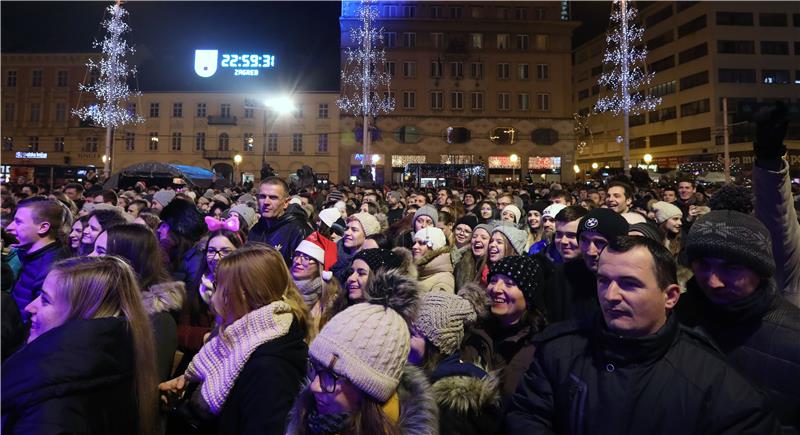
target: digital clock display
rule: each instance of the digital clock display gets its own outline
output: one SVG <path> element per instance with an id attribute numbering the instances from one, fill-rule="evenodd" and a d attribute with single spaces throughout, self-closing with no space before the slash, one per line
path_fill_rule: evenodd
<path id="1" fill-rule="evenodd" d="M 220 52 L 220 50 L 195 50 L 195 71 L 198 76 L 205 78 L 211 77 L 218 71 L 216 69 L 233 70 L 233 76 L 258 76 L 261 70 L 274 68 L 276 64 L 276 60 L 274 55 L 261 53 L 254 53 Z"/>
<path id="2" fill-rule="evenodd" d="M 221 56 L 221 62 L 220 66 L 223 68 L 271 68 L 275 66 L 275 56 L 267 54 L 248 54 L 244 53 L 240 54 L 234 53 L 223 53 Z"/>

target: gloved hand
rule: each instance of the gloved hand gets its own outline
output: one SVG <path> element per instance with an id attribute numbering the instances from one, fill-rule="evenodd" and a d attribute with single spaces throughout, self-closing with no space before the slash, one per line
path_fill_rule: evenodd
<path id="1" fill-rule="evenodd" d="M 756 113 L 753 119 L 756 124 L 756 139 L 754 143 L 754 151 L 757 159 L 772 160 L 780 159 L 787 151 L 783 141 L 786 135 L 788 126 L 788 110 L 783 102 L 777 101 L 773 107 L 762 107 L 758 113 Z"/>

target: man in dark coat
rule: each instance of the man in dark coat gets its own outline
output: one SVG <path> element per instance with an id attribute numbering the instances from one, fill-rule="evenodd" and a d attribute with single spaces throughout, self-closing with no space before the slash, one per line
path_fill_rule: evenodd
<path id="1" fill-rule="evenodd" d="M 774 278 L 775 266 L 768 229 L 753 216 L 730 210 L 717 210 L 702 216 L 693 226 L 686 241 L 687 255 L 695 276 L 687 283 L 687 292 L 682 296 L 677 308 L 678 319 L 686 325 L 697 328 L 712 339 L 725 355 L 728 362 L 765 391 L 784 428 L 789 432 L 800 433 L 800 318 L 800 310 L 779 294 Z"/>
<path id="2" fill-rule="evenodd" d="M 248 241 L 266 243 L 280 251 L 286 262 L 287 266 L 291 266 L 294 251 L 301 241 L 314 231 L 304 210 L 296 205 L 289 205 L 289 187 L 285 181 L 277 177 L 270 177 L 261 181 L 258 199 L 261 218 L 251 230 L 248 236 Z"/>
<path id="3" fill-rule="evenodd" d="M 516 391 L 507 419 L 508 433 L 611 434 L 744 434 L 776 434 L 779 427 L 764 398 L 750 383 L 725 363 L 722 357 L 703 337 L 684 329 L 670 313 L 680 297 L 674 260 L 666 247 L 651 239 L 625 236 L 608 246 L 600 256 L 597 281 L 601 314 L 590 321 L 565 322 L 551 327 L 535 340 L 536 354 L 528 372 Z"/>

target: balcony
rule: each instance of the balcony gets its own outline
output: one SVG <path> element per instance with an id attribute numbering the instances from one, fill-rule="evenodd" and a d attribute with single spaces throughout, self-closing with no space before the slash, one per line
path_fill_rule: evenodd
<path id="1" fill-rule="evenodd" d="M 231 150 L 203 150 L 203 158 L 209 160 L 232 160 L 236 152 Z"/>
<path id="2" fill-rule="evenodd" d="M 208 116 L 208 125 L 237 125 L 237 116 L 226 116 L 228 117 L 220 116 Z"/>

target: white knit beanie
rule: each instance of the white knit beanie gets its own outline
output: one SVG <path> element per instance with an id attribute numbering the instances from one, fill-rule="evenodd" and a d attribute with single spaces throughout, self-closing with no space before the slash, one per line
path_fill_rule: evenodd
<path id="1" fill-rule="evenodd" d="M 365 236 L 369 236 L 380 232 L 380 224 L 375 216 L 365 212 L 360 212 L 349 216 L 359 221 L 362 226 L 364 230 Z"/>
<path id="2" fill-rule="evenodd" d="M 683 215 L 682 211 L 676 206 L 670 203 L 663 201 L 658 201 L 651 206 L 655 213 L 655 218 L 658 224 L 660 224 L 674 217 L 682 217 Z"/>
<path id="3" fill-rule="evenodd" d="M 413 239 L 415 241 L 419 240 L 427 244 L 428 248 L 435 250 L 444 247 L 447 243 L 446 237 L 441 229 L 437 227 L 426 227 L 414 234 Z"/>
<path id="4" fill-rule="evenodd" d="M 514 223 L 519 223 L 521 216 L 521 212 L 519 208 L 515 205 L 513 204 L 509 204 L 502 209 L 501 215 L 507 211 L 511 212 L 514 216 L 515 218 Z"/>
<path id="5" fill-rule="evenodd" d="M 387 402 L 396 391 L 410 351 L 410 337 L 408 325 L 402 316 L 392 309 L 377 304 L 359 303 L 346 309 L 332 318 L 323 328 L 310 345 L 309 355 L 327 368 L 334 356 L 336 361 L 332 369 L 335 373 L 345 377 L 360 390 L 381 402 Z"/>

